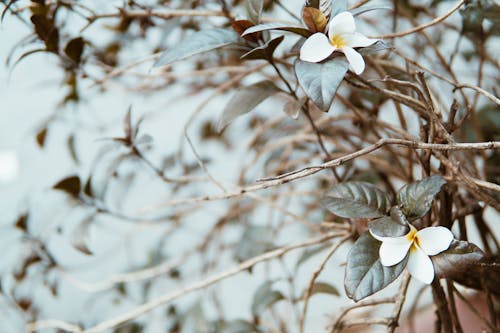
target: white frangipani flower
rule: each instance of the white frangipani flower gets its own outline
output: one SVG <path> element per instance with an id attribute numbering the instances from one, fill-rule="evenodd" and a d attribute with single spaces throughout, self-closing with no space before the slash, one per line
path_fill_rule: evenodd
<path id="1" fill-rule="evenodd" d="M 434 268 L 431 260 L 429 257 L 442 252 L 448 249 L 454 237 L 450 230 L 444 227 L 429 227 L 418 231 L 414 226 L 410 225 L 410 229 L 409 233 L 400 237 L 380 237 L 371 232 L 373 237 L 382 242 L 379 252 L 381 263 L 385 266 L 392 266 L 397 264 L 403 260 L 409 251 L 409 256 L 407 268 L 411 275 L 424 283 L 429 284 L 434 280 Z"/>
<path id="2" fill-rule="evenodd" d="M 344 53 L 350 65 L 350 69 L 357 74 L 361 74 L 364 71 L 365 63 L 362 56 L 353 48 L 358 47 L 366 47 L 375 43 L 378 39 L 370 39 L 361 34 L 356 31 L 356 27 L 353 15 L 349 12 L 341 12 L 331 19 L 328 26 L 328 34 L 319 32 L 312 35 L 307 39 L 301 48 L 300 53 L 300 58 L 302 61 L 318 63 L 327 58 L 335 51 L 340 51 Z"/>

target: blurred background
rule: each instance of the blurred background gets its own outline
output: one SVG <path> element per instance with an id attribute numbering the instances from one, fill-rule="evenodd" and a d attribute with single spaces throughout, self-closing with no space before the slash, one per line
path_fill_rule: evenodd
<path id="1" fill-rule="evenodd" d="M 240 72 L 232 54 L 208 54 L 173 69 L 152 68 L 155 57 L 165 44 L 183 41 L 178 29 L 194 23 L 188 19 L 174 19 L 159 23 L 152 29 L 144 29 L 148 22 L 132 22 L 126 33 L 117 32 L 126 22 L 118 17 L 89 27 L 82 34 L 91 44 L 108 52 L 92 59 L 85 71 L 71 75 L 71 70 L 61 70 L 60 60 L 49 53 L 35 53 L 17 62 L 29 48 L 33 32 L 29 20 L 7 13 L 0 28 L 0 58 L 5 65 L 0 66 L 0 233 L 1 262 L 0 332 L 24 332 L 26 324 L 37 319 L 54 319 L 90 327 L 134 308 L 161 295 L 168 294 L 277 246 L 299 242 L 314 235 L 328 215 L 317 209 L 317 196 L 310 194 L 324 186 L 324 177 L 257 193 L 253 196 L 233 201 L 227 200 L 170 206 L 166 203 L 187 198 L 221 194 L 225 190 L 285 171 L 272 164 L 272 158 L 287 153 L 286 149 L 274 150 L 265 145 L 284 139 L 287 131 L 301 130 L 306 121 L 292 119 L 280 110 L 286 101 L 266 101 L 251 115 L 235 122 L 220 135 L 214 126 L 231 93 L 209 97 L 216 87 Z M 300 298 L 313 272 L 326 254 L 328 247 L 318 246 L 262 264 L 208 288 L 185 296 L 111 332 L 210 332 L 223 323 L 239 320 L 252 322 L 256 290 L 270 281 L 273 291 L 290 299 Z M 340 247 L 318 279 L 331 289 L 312 298 L 306 322 L 306 332 L 323 332 L 345 305 L 353 303 L 345 296 L 343 285 L 345 259 L 352 242 Z M 300 315 L 297 308 L 276 298 L 276 307 L 262 315 L 268 327 L 281 327 L 276 312 L 297 323 Z M 137 128 L 141 155 L 133 153 L 116 138 L 126 137 L 128 125 Z M 93 1 L 85 4 L 100 13 L 117 12 L 123 1 Z M 86 23 L 81 16 L 67 14 L 64 28 L 67 34 L 77 34 Z M 377 15 L 385 15 L 386 20 L 376 26 L 381 31 L 391 31 L 391 14 L 367 14 L 367 23 L 360 23 L 361 30 L 368 29 Z M 256 130 L 271 117 L 283 132 L 262 133 Z M 190 74 L 192 70 L 206 70 L 221 61 L 225 69 L 201 76 Z M 90 196 L 83 203 L 67 194 L 76 186 Z M 462 54 L 454 61 L 466 78 L 470 64 Z M 77 175 L 80 181 L 64 185 L 65 191 L 54 191 L 53 185 Z M 282 191 L 292 193 L 275 207 L 268 200 Z M 245 77 L 244 83 L 254 82 L 271 74 L 265 71 Z M 412 280 L 408 299 L 415 299 L 422 285 Z M 299 13 L 303 1 L 288 1 L 285 8 Z M 332 108 L 333 116 L 343 115 L 346 109 L 337 100 Z M 422 292 L 420 308 L 430 303 L 431 290 Z M 452 4 L 445 1 L 436 7 L 436 15 L 446 12 Z M 277 6 L 270 14 L 289 19 L 287 12 Z M 188 8 L 197 1 L 172 2 L 167 5 Z M 386 313 L 391 304 L 358 315 Z M 493 210 L 487 210 L 486 219 L 497 222 L 500 216 Z M 292 157 L 298 161 L 294 169 L 300 168 L 305 152 L 299 152 Z M 307 165 L 323 162 L 317 153 L 307 160 Z M 442 44 L 444 52 L 453 51 L 452 38 Z M 398 289 L 394 285 L 380 293 L 381 297 L 393 294 Z M 395 112 L 387 112 L 386 122 L 397 123 Z M 370 1 L 375 6 L 392 6 L 390 1 Z M 418 134 L 418 123 L 409 123 L 410 132 Z M 372 180 L 367 163 L 361 176 Z M 422 63 L 432 65 L 432 59 L 421 53 Z M 209 23 L 221 23 L 225 18 L 207 18 Z M 268 161 L 260 155 L 267 149 L 272 152 Z M 207 10 L 219 10 L 218 6 L 208 1 Z M 296 41 L 286 41 L 282 49 L 290 48 Z M 439 97 L 450 103 L 454 94 Z M 387 331 L 385 327 L 373 327 L 372 332 Z M 472 227 L 470 240 L 479 240 Z M 249 149 L 256 141 L 261 151 Z M 461 21 L 458 16 L 450 20 L 450 25 Z M 400 29 L 411 27 L 410 23 L 401 23 Z M 200 167 L 200 160 L 206 163 L 208 171 Z M 488 51 L 499 46 L 489 42 Z M 316 144 L 307 141 L 305 150 Z M 464 41 L 464 49 L 474 49 Z M 351 165 L 338 169 L 344 173 Z"/>

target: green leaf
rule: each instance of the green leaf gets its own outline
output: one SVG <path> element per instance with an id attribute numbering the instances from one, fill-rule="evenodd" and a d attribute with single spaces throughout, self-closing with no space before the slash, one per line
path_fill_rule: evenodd
<path id="1" fill-rule="evenodd" d="M 464 241 L 457 241 L 455 240 L 446 251 L 430 257 L 433 263 L 436 275 L 440 278 L 448 278 L 453 279 L 460 278 L 463 274 L 469 270 L 476 270 L 480 262 L 484 259 L 485 255 L 483 251 L 474 244 Z"/>
<path id="2" fill-rule="evenodd" d="M 393 266 L 387 267 L 382 265 L 379 258 L 379 250 L 381 243 L 372 237 L 369 232 L 365 232 L 355 243 L 348 254 L 344 285 L 348 297 L 356 301 L 360 300 L 371 295 L 384 288 L 396 279 L 401 273 L 407 264 L 408 256 L 401 262 Z"/>
<path id="3" fill-rule="evenodd" d="M 412 221 L 422 217 L 428 212 L 432 205 L 432 202 L 435 196 L 440 192 L 442 187 L 446 182 L 439 174 L 404 186 L 400 190 L 397 196 L 397 201 L 403 213 L 405 214 L 409 221 Z"/>
<path id="4" fill-rule="evenodd" d="M 226 106 L 218 123 L 218 131 L 222 131 L 228 124 L 238 117 L 251 111 L 262 102 L 269 97 L 281 91 L 275 84 L 270 81 L 263 81 L 238 89 Z"/>
<path id="5" fill-rule="evenodd" d="M 273 242 L 273 238 L 271 230 L 269 227 L 261 226 L 249 226 L 244 232 L 239 242 L 235 252 L 235 259 L 241 262 L 249 259 L 271 250 L 274 248 Z"/>
<path id="6" fill-rule="evenodd" d="M 349 65 L 347 61 L 344 57 L 337 57 L 322 63 L 314 63 L 297 60 L 295 64 L 295 72 L 299 83 L 309 98 L 323 111 L 328 111 L 334 99 L 336 93 L 348 69 Z"/>
<path id="7" fill-rule="evenodd" d="M 81 182 L 78 176 L 71 176 L 64 179 L 63 179 L 53 186 L 53 189 L 62 191 L 74 197 L 78 197 L 79 194 L 81 190 Z"/>
<path id="8" fill-rule="evenodd" d="M 361 182 L 345 182 L 337 185 L 331 188 L 325 195 L 322 201 L 322 205 L 338 216 L 346 218 L 375 218 L 384 216 L 390 210 L 390 201 L 387 195 L 381 190 L 369 183 Z"/>
<path id="9" fill-rule="evenodd" d="M 196 32 L 185 38 L 175 47 L 164 52 L 159 58 L 154 65 L 155 67 L 168 65 L 172 63 L 189 57 L 194 55 L 213 50 L 232 44 L 244 42 L 236 32 L 225 28 L 213 28 L 215 29 L 203 30 Z"/>
<path id="10" fill-rule="evenodd" d="M 322 282 L 316 282 L 313 286 L 312 290 L 311 295 L 318 294 L 328 294 L 338 296 L 340 296 L 340 294 L 336 287 L 335 287 L 330 284 Z"/>
<path id="11" fill-rule="evenodd" d="M 224 324 L 223 329 L 219 332 L 224 333 L 251 333 L 260 332 L 256 326 L 254 324 L 244 320 L 238 319 L 239 320 L 234 320 Z"/>
<path id="12" fill-rule="evenodd" d="M 369 228 L 372 233 L 378 236 L 383 237 L 400 237 L 405 235 L 408 233 L 409 229 L 408 225 L 403 225 L 395 221 L 389 216 L 385 216 L 379 219 L 369 222 Z"/>
<path id="13" fill-rule="evenodd" d="M 241 57 L 241 59 L 252 60 L 256 60 L 260 59 L 269 60 L 273 59 L 273 56 L 276 49 L 281 43 L 284 39 L 284 36 L 280 36 L 267 42 L 265 45 L 258 47 L 248 52 Z"/>
<path id="14" fill-rule="evenodd" d="M 263 7 L 263 0 L 246 0 L 246 8 L 248 15 L 249 19 L 256 24 L 260 23 Z"/>
<path id="15" fill-rule="evenodd" d="M 268 23 L 256 25 L 245 30 L 242 36 L 258 32 L 266 31 L 271 30 L 278 30 L 291 32 L 307 38 L 313 34 L 310 31 L 304 28 L 300 27 L 288 26 L 278 22 L 271 22 L 273 23 Z"/>
<path id="16" fill-rule="evenodd" d="M 258 288 L 254 296 L 251 309 L 254 316 L 258 316 L 260 314 L 268 308 L 272 306 L 279 301 L 284 299 L 284 296 L 278 291 L 272 290 L 272 286 L 273 282 L 269 281 L 266 281 Z"/>
<path id="17" fill-rule="evenodd" d="M 76 64 L 78 65 L 80 63 L 82 54 L 84 49 L 84 41 L 82 37 L 78 37 L 69 41 L 66 46 L 64 51 L 67 56 Z"/>

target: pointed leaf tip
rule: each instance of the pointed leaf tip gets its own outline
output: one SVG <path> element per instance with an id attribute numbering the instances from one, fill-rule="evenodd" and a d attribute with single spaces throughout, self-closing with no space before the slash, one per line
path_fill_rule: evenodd
<path id="1" fill-rule="evenodd" d="M 323 111 L 328 111 L 334 99 L 336 93 L 347 72 L 349 65 L 347 61 L 344 57 L 336 57 L 321 63 L 314 63 L 297 60 L 295 64 L 295 73 L 300 85 L 310 99 Z"/>
<path id="2" fill-rule="evenodd" d="M 279 301 L 285 299 L 285 298 L 281 292 L 272 289 L 273 281 L 266 281 L 258 288 L 254 296 L 252 305 L 251 310 L 252 310 L 252 314 L 256 316 L 260 314 L 268 308 L 272 306 Z"/>
<path id="3" fill-rule="evenodd" d="M 439 175 L 437 175 L 403 186 L 400 190 L 397 196 L 397 201 L 400 206 L 403 213 L 405 214 L 409 221 L 412 221 L 422 217 L 428 212 L 436 195 L 440 192 L 442 187 L 446 182 L 443 177 Z"/>
<path id="4" fill-rule="evenodd" d="M 231 44 L 235 44 L 243 41 L 239 35 L 235 31 L 222 28 L 213 28 L 215 29 L 201 30 L 196 32 L 185 38 L 175 47 L 164 52 L 159 58 L 154 65 L 154 67 L 164 66 L 183 59 L 202 53 L 217 49 Z"/>
<path id="5" fill-rule="evenodd" d="M 246 7 L 247 13 L 251 21 L 255 23 L 255 24 L 259 24 L 260 22 L 263 9 L 263 0 L 247 0 L 246 3 Z"/>
<path id="6" fill-rule="evenodd" d="M 365 232 L 355 243 L 348 254 L 347 261 L 345 279 L 344 284 L 346 292 L 349 298 L 358 301 L 371 295 L 383 289 L 397 278 L 406 266 L 408 260 L 408 256 L 398 264 L 388 267 L 382 265 L 379 256 L 379 250 L 381 243 L 373 238 L 369 232 Z"/>
<path id="7" fill-rule="evenodd" d="M 224 109 L 217 127 L 219 132 L 220 132 L 231 122 L 238 117 L 251 111 L 267 98 L 272 96 L 281 91 L 275 84 L 270 81 L 263 81 L 238 89 Z"/>

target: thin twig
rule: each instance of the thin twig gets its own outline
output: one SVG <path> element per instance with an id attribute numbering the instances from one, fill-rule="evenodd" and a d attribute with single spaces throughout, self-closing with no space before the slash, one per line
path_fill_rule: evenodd
<path id="1" fill-rule="evenodd" d="M 307 313 L 308 305 L 313 289 L 315 281 L 323 270 L 326 264 L 334 253 L 337 251 L 340 246 L 352 237 L 352 235 L 347 235 L 337 243 L 332 246 L 330 250 L 317 268 L 314 272 L 311 277 L 306 291 L 303 297 L 304 304 L 302 312 L 300 317 L 299 324 L 299 332 L 304 333 L 304 326 Z"/>
<path id="2" fill-rule="evenodd" d="M 406 31 L 390 34 L 382 35 L 374 37 L 370 38 L 385 39 L 401 37 L 415 33 L 421 31 L 437 24 L 438 24 L 446 19 L 459 9 L 462 5 L 466 3 L 466 0 L 462 0 L 449 11 L 443 15 L 427 23 L 408 30 Z"/>
<path id="3" fill-rule="evenodd" d="M 159 297 L 153 300 L 141 305 L 130 311 L 103 322 L 83 331 L 77 331 L 84 333 L 96 333 L 106 331 L 131 320 L 139 317 L 162 305 L 166 304 L 178 298 L 198 290 L 202 289 L 226 279 L 241 272 L 245 271 L 259 263 L 271 260 L 280 257 L 293 250 L 314 245 L 323 243 L 333 238 L 345 236 L 345 232 L 332 232 L 320 237 L 311 239 L 295 244 L 281 247 L 275 250 L 271 251 L 250 259 L 232 268 L 185 287 L 178 290 Z M 37 329 L 37 321 L 29 326 Z M 34 332 L 34 330 L 29 330 L 29 332 Z"/>

